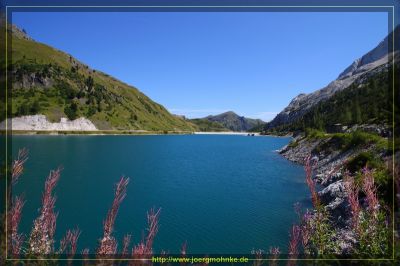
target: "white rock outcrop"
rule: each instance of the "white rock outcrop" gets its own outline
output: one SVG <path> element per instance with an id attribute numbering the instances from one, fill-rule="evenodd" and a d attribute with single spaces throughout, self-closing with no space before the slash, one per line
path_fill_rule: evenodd
<path id="1" fill-rule="evenodd" d="M 39 130 L 60 131 L 75 131 L 73 130 L 82 131 L 96 131 L 97 129 L 96 127 L 89 119 L 82 117 L 72 121 L 66 118 L 61 118 L 61 122 L 52 123 L 47 120 L 46 116 L 38 114 L 39 115 L 34 115 L 18 117 L 8 119 L 7 123 L 8 127 L 11 125 L 13 130 L 30 130 L 35 131 Z M 6 122 L 4 121 L 0 123 L 0 129 L 4 130 L 6 126 Z"/>

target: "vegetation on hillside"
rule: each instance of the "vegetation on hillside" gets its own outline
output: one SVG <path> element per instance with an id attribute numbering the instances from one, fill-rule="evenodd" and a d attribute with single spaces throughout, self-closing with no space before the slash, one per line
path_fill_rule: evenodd
<path id="1" fill-rule="evenodd" d="M 352 219 L 351 236 L 355 240 L 350 252 L 358 258 L 389 258 L 392 252 L 391 248 L 390 219 L 390 212 L 386 209 L 387 205 L 378 198 L 377 187 L 375 183 L 373 171 L 366 166 L 361 171 L 361 181 L 357 183 L 354 176 L 348 173 L 345 175 L 345 187 L 351 211 Z M 314 210 L 312 213 L 308 211 L 304 214 L 298 214 L 301 218 L 300 231 L 301 231 L 304 253 L 316 257 L 322 257 L 341 253 L 340 246 L 341 239 L 337 237 L 340 234 L 336 230 L 332 222 L 326 209 L 322 204 L 316 189 L 316 184 L 312 177 L 313 165 L 309 156 L 305 163 L 306 181 L 311 193 Z M 362 196 L 366 200 L 364 205 L 360 200 Z"/>
<path id="2" fill-rule="evenodd" d="M 304 139 L 311 141 L 317 139 L 322 140 L 313 149 L 311 153 L 314 155 L 325 154 L 329 154 L 335 151 L 340 151 L 341 155 L 345 154 L 351 150 L 354 155 L 343 163 L 343 170 L 354 176 L 359 185 L 363 170 L 366 167 L 372 170 L 375 182 L 378 187 L 378 194 L 381 199 L 384 200 L 386 205 L 392 206 L 393 202 L 393 190 L 392 186 L 393 180 L 393 176 L 390 172 L 387 165 L 389 158 L 391 158 L 393 153 L 391 141 L 384 137 L 371 133 L 360 131 L 356 131 L 348 133 L 328 133 L 313 129 L 306 129 L 304 137 L 295 139 L 288 145 L 294 149 Z M 399 151 L 396 146 L 394 152 Z"/>
<path id="3" fill-rule="evenodd" d="M 364 81 L 359 84 L 354 83 L 347 88 L 336 93 L 328 99 L 320 102 L 311 108 L 302 116 L 292 123 L 279 126 L 268 130 L 269 133 L 303 131 L 307 128 L 310 128 L 325 131 L 335 124 L 340 124 L 349 126 L 357 124 L 391 124 L 392 120 L 392 109 L 393 105 L 392 88 L 392 67 L 388 67 L 387 71 L 383 71 L 366 77 Z M 396 65 L 396 70 L 398 73 L 400 69 Z M 397 102 L 395 101 L 396 110 L 398 110 Z"/>
<path id="4" fill-rule="evenodd" d="M 137 89 L 98 71 L 94 70 L 79 62 L 71 56 L 46 45 L 13 35 L 12 42 L 12 62 L 9 68 L 12 73 L 11 77 L 13 85 L 12 94 L 12 116 L 16 116 L 36 114 L 45 114 L 50 121 L 58 121 L 62 117 L 73 119 L 80 117 L 87 117 L 100 129 L 140 129 L 154 131 L 158 130 L 193 131 L 197 128 L 183 119 L 172 115 L 162 106 L 154 102 Z"/>
<path id="5" fill-rule="evenodd" d="M 216 122 L 220 124 L 224 127 L 231 131 L 247 131 L 251 130 L 256 127 L 259 127 L 265 124 L 262 120 L 258 119 L 253 119 L 242 116 L 240 116 L 235 113 L 231 111 L 230 111 L 217 115 L 211 115 L 201 119 L 206 120 L 213 122 Z"/>
<path id="6" fill-rule="evenodd" d="M 359 186 L 362 182 L 362 169 L 366 167 L 372 170 L 372 174 L 378 187 L 377 193 L 383 202 L 388 206 L 393 206 L 393 176 L 386 165 L 395 152 L 399 152 L 399 146 L 395 145 L 393 151 L 393 143 L 397 144 L 396 135 L 391 127 L 393 110 L 398 111 L 398 101 L 393 99 L 393 90 L 398 97 L 398 77 L 395 81 L 395 88 L 391 87 L 393 68 L 389 65 L 386 70 L 365 74 L 359 82 L 355 82 L 347 88 L 336 93 L 327 100 L 320 102 L 311 108 L 302 116 L 292 123 L 270 129 L 267 133 L 280 134 L 294 133 L 302 135 L 308 140 L 317 139 L 323 140 L 313 150 L 313 154 L 330 154 L 335 151 L 340 151 L 341 155 L 351 151 L 354 155 L 345 163 L 344 168 L 352 175 Z M 368 132 L 361 125 L 380 125 L 386 132 L 377 133 L 372 130 Z M 292 148 L 297 146 L 302 138 L 298 137 L 288 145 Z M 338 123 L 341 133 L 326 133 L 335 132 L 337 128 L 332 130 L 332 126 Z M 395 71 L 400 71 L 399 67 L 395 66 Z M 347 130 L 342 129 L 347 126 Z"/>
<path id="7" fill-rule="evenodd" d="M 213 122 L 203 118 L 200 118 L 196 119 L 190 119 L 189 121 L 197 126 L 200 131 L 205 132 L 218 132 L 231 131 L 230 129 L 226 128 L 221 124 L 217 122 Z"/>

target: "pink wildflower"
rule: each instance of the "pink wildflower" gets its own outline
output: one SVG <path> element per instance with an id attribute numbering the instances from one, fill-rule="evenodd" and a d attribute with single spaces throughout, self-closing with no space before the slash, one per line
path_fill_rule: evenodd
<path id="1" fill-rule="evenodd" d="M 126 195 L 126 189 L 129 182 L 129 178 L 121 177 L 120 181 L 117 183 L 115 193 L 114 199 L 111 207 L 103 224 L 103 230 L 104 232 L 103 237 L 100 241 L 100 245 L 97 252 L 100 255 L 108 255 L 115 254 L 117 250 L 117 243 L 115 239 L 112 235 L 114 225 L 117 214 L 121 203 Z"/>

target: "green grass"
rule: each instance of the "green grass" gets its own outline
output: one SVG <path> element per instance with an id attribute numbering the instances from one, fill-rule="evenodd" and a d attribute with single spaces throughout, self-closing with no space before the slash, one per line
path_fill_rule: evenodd
<path id="1" fill-rule="evenodd" d="M 367 145 L 375 144 L 378 148 L 387 148 L 388 146 L 388 141 L 387 139 L 382 137 L 375 134 L 359 131 L 354 131 L 356 132 L 348 133 L 334 133 L 332 139 L 333 139 L 338 141 L 340 146 L 343 151 L 346 151 L 353 148 L 363 147 Z"/>
<path id="2" fill-rule="evenodd" d="M 194 124 L 198 127 L 199 131 L 206 132 L 218 132 L 231 131 L 223 126 L 223 125 L 217 122 L 210 121 L 206 119 L 190 119 L 190 122 Z"/>
<path id="3" fill-rule="evenodd" d="M 353 158 L 349 160 L 346 164 L 346 169 L 353 173 L 354 173 L 365 167 L 374 168 L 378 168 L 383 167 L 383 163 L 382 159 L 377 157 L 373 152 L 369 151 L 363 151 L 365 152 L 361 152 Z"/>
<path id="4" fill-rule="evenodd" d="M 306 128 L 305 131 L 305 136 L 310 139 L 320 139 L 329 137 L 329 135 L 322 131 L 316 129 L 310 128 Z"/>
<path id="5" fill-rule="evenodd" d="M 344 166 L 350 173 L 355 174 L 357 183 L 362 184 L 362 168 L 367 167 L 373 170 L 374 178 L 378 187 L 378 194 L 385 202 L 391 204 L 392 200 L 392 190 L 390 185 L 392 184 L 392 177 L 388 171 L 384 161 L 380 154 L 391 154 L 391 143 L 388 139 L 375 134 L 361 131 L 357 131 L 349 133 L 339 133 L 329 134 L 314 129 L 306 132 L 308 139 L 323 140 L 314 148 L 313 152 L 320 153 L 318 152 L 330 153 L 335 151 L 346 152 L 351 150 L 356 154 L 346 162 Z M 291 143 L 290 146 L 295 146 L 297 143 Z"/>
<path id="6" fill-rule="evenodd" d="M 375 145 L 376 148 L 380 150 L 390 150 L 391 145 L 388 139 L 380 136 L 376 134 L 366 132 L 359 130 L 353 132 L 347 133 L 328 133 L 315 129 L 307 128 L 305 131 L 305 137 L 309 139 L 325 139 L 329 141 L 321 145 L 329 146 L 333 146 L 340 149 L 340 150 L 345 151 L 355 148 L 359 148 L 364 147 L 368 145 Z M 321 147 L 322 149 L 325 147 Z"/>

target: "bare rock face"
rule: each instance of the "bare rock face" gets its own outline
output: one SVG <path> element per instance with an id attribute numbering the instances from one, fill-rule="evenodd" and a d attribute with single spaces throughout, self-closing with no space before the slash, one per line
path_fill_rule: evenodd
<path id="1" fill-rule="evenodd" d="M 279 152 L 281 155 L 290 161 L 300 164 L 304 164 L 305 160 L 308 155 L 314 155 L 312 151 L 320 144 L 321 140 L 318 139 L 314 140 L 308 140 L 303 138 L 303 139 L 300 138 L 296 140 L 298 144 L 294 147 L 292 147 L 288 145 L 282 148 Z"/>
<path id="2" fill-rule="evenodd" d="M 346 228 L 344 229 L 339 229 L 338 232 L 337 236 L 336 236 L 338 240 L 342 256 L 343 255 L 349 255 L 353 254 L 354 256 L 353 249 L 353 248 L 357 241 L 353 231 Z"/>
<path id="3" fill-rule="evenodd" d="M 86 118 L 82 117 L 72 121 L 62 117 L 60 122 L 56 123 L 49 122 L 44 115 L 32 115 L 30 116 L 25 116 L 8 119 L 7 123 L 7 127 L 12 127 L 12 130 L 39 131 L 43 130 L 56 131 L 72 131 L 76 130 L 81 131 L 96 131 L 97 129 L 95 125 L 91 121 Z M 4 121 L 0 123 L 0 129 L 6 129 L 6 122 Z"/>
<path id="4" fill-rule="evenodd" d="M 356 60 L 339 75 L 338 78 L 330 83 L 325 87 L 309 94 L 302 93 L 295 97 L 284 110 L 279 113 L 273 120 L 266 125 L 266 129 L 270 129 L 282 125 L 290 123 L 299 118 L 309 109 L 321 101 L 329 99 L 332 96 L 337 92 L 349 87 L 353 83 L 357 84 L 362 82 L 365 78 L 369 76 L 368 73 L 380 72 L 385 70 L 387 66 L 391 61 L 393 55 L 396 61 L 399 58 L 398 47 L 394 49 L 395 53 L 393 54 L 388 54 L 389 50 L 389 46 L 392 42 L 393 34 L 391 33 L 376 47 L 360 58 Z M 400 31 L 400 27 L 395 28 L 395 35 L 399 37 Z"/>
<path id="5" fill-rule="evenodd" d="M 21 31 L 21 29 L 14 25 L 11 25 L 11 28 L 8 30 L 15 36 L 19 36 L 17 37 L 22 38 L 28 40 L 33 40 L 27 33 L 23 28 Z"/>
<path id="6" fill-rule="evenodd" d="M 340 180 L 336 182 L 331 184 L 319 192 L 318 193 L 321 200 L 323 204 L 329 204 L 333 202 L 335 200 L 339 198 L 340 199 L 344 199 L 347 195 L 345 191 L 344 185 L 342 180 Z M 335 205 L 337 205 L 337 201 Z"/>

